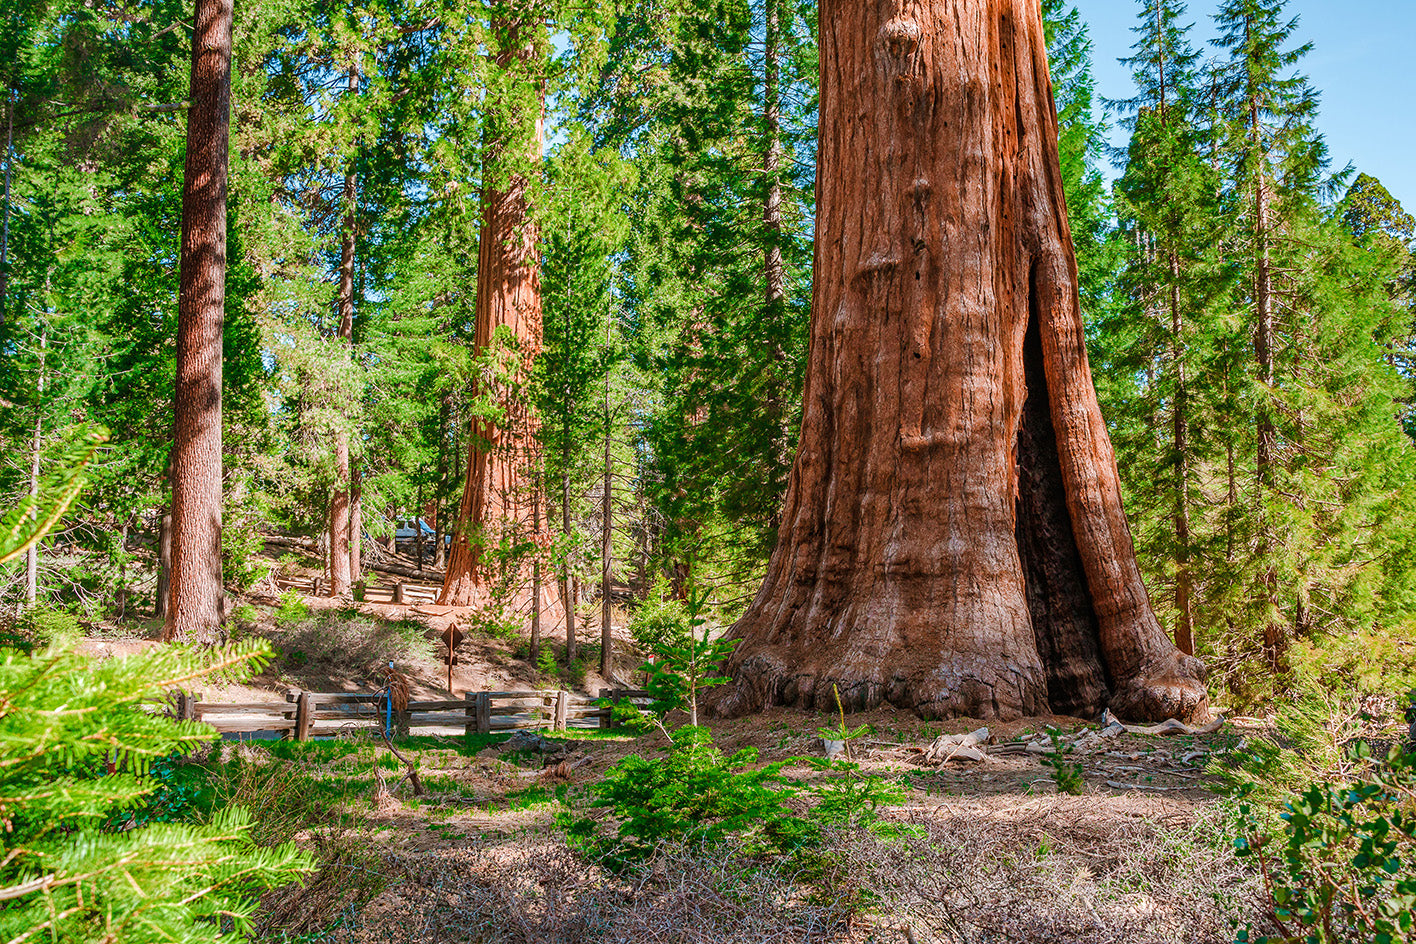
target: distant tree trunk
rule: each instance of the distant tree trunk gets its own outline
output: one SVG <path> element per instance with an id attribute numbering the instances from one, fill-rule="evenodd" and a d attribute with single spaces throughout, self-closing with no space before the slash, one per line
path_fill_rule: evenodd
<path id="1" fill-rule="evenodd" d="M 411 525 L 414 531 L 415 560 L 418 572 L 422 572 L 424 564 L 424 538 L 422 528 L 423 488 L 421 482 L 418 487 L 415 514 Z"/>
<path id="2" fill-rule="evenodd" d="M 612 641 L 612 605 L 611 596 L 613 549 L 613 494 L 610 392 L 610 381 L 607 373 L 604 384 L 604 414 L 605 428 L 603 458 L 602 535 L 601 587 L 601 649 L 599 672 L 604 679 L 610 680 L 613 664 Z M 610 339 L 609 325 L 607 321 L 606 344 L 608 350 Z"/>
<path id="3" fill-rule="evenodd" d="M 351 567 L 350 452 L 348 432 L 340 421 L 335 430 L 334 457 L 335 481 L 331 492 L 329 513 L 331 561 L 329 596 L 337 598 L 348 597 L 351 586 Z M 352 163 L 344 177 L 342 198 L 345 212 L 342 225 L 337 337 L 347 351 L 352 343 L 357 192 L 356 178 Z M 358 94 L 358 71 L 351 66 L 347 78 L 348 95 Z"/>
<path id="4" fill-rule="evenodd" d="M 530 181 L 525 173 L 504 171 L 519 162 L 507 160 L 511 148 L 520 148 L 522 166 L 532 168 L 540 163 L 544 141 L 544 106 L 540 91 L 535 92 L 536 105 L 502 121 L 526 121 L 523 127 L 505 126 L 492 130 L 484 160 L 483 219 L 480 237 L 474 345 L 479 352 L 488 349 L 498 328 L 506 327 L 517 341 L 521 372 L 528 373 L 541 347 L 542 327 L 538 231 L 530 206 Z M 526 470 L 534 451 L 537 427 L 523 397 L 508 390 L 500 391 L 506 420 L 499 425 L 474 420 L 470 430 L 467 468 L 455 542 L 451 550 L 439 602 L 450 606 L 483 603 L 494 575 L 483 571 L 483 544 L 496 545 L 498 532 L 508 529 L 523 533 L 531 516 Z M 533 21 L 502 18 L 493 23 L 499 45 L 494 65 L 509 75 L 541 56 L 542 27 Z M 525 586 L 511 606 L 525 605 Z"/>
<path id="5" fill-rule="evenodd" d="M 530 659 L 533 664 L 537 662 L 540 654 L 542 577 L 541 568 L 541 549 L 538 545 L 535 551 L 532 563 L 532 588 L 530 636 Z M 537 470 L 535 483 L 532 493 L 532 533 L 538 537 L 541 533 L 541 520 L 539 470 Z"/>
<path id="6" fill-rule="evenodd" d="M 36 383 L 37 395 L 32 446 L 29 490 L 32 501 L 37 501 L 40 491 L 40 476 L 43 445 L 43 404 L 46 387 L 47 335 L 47 324 L 41 321 L 40 326 L 38 375 Z M 25 601 L 27 608 L 33 608 L 37 603 L 39 546 L 37 542 L 26 551 Z M 31 510 L 32 517 L 37 515 L 37 508 Z"/>
<path id="7" fill-rule="evenodd" d="M 1274 333 L 1272 273 L 1270 235 L 1270 198 L 1264 166 L 1264 157 L 1260 158 L 1254 188 L 1254 260 L 1255 348 L 1257 376 L 1262 388 L 1256 413 L 1257 450 L 1256 460 L 1259 537 L 1258 557 L 1265 565 L 1261 589 L 1268 599 L 1264 617 L 1264 651 L 1275 676 L 1286 671 L 1287 632 L 1278 615 L 1278 581 L 1276 569 L 1271 562 L 1274 537 L 1266 506 L 1274 485 L 1276 430 L 1269 400 L 1274 390 Z M 1258 104 L 1253 102 L 1250 109 L 1256 150 L 1260 150 Z"/>
<path id="8" fill-rule="evenodd" d="M 221 557 L 222 495 L 222 345 L 225 297 L 227 186 L 232 0 L 197 0 L 194 32 L 183 197 L 179 309 L 176 352 L 177 370 L 174 404 L 171 594 L 163 639 L 215 642 L 223 614 Z"/>
<path id="9" fill-rule="evenodd" d="M 445 431 L 448 427 L 451 409 L 447 394 L 441 401 L 438 429 L 438 453 L 434 503 L 436 514 L 434 525 L 436 546 L 434 550 L 433 567 L 437 571 L 444 568 L 446 557 L 447 534 L 446 507 L 443 498 L 447 474 L 447 447 Z"/>
<path id="10" fill-rule="evenodd" d="M 763 154 L 763 170 L 766 183 L 763 217 L 767 240 L 764 255 L 764 273 L 766 314 L 774 324 L 785 316 L 786 278 L 782 242 L 783 235 L 781 170 L 782 166 L 781 89 L 780 77 L 781 39 L 780 0 L 766 0 L 765 10 L 763 112 L 766 139 Z M 773 384 L 767 393 L 765 409 L 778 433 L 774 453 L 784 465 L 790 458 L 790 430 L 781 385 Z M 786 353 L 779 344 L 774 342 L 773 358 L 780 364 L 786 360 Z"/>
<path id="11" fill-rule="evenodd" d="M 170 597 L 170 580 L 172 533 L 170 508 L 165 510 L 160 520 L 158 538 L 158 562 L 154 606 L 154 619 L 165 620 Z"/>
<path id="12" fill-rule="evenodd" d="M 782 159 L 780 103 L 780 0 L 766 0 L 765 66 L 763 115 L 766 134 L 763 162 L 764 176 L 767 182 L 763 213 L 768 240 L 764 256 L 764 269 L 767 306 L 779 306 L 785 298 L 785 268 L 780 240 L 782 232 L 782 188 L 780 178 Z"/>
<path id="13" fill-rule="evenodd" d="M 566 640 L 566 664 L 574 663 L 576 656 L 576 583 L 573 573 L 573 563 L 568 550 L 563 583 L 563 605 L 565 612 Z M 563 457 L 561 489 L 562 507 L 562 534 L 568 539 L 571 533 L 571 515 L 570 500 L 571 486 L 568 468 L 568 457 Z"/>
<path id="14" fill-rule="evenodd" d="M 863 709 L 886 702 L 931 716 L 1007 718 L 1050 711 L 1091 716 L 1107 705 L 1129 718 L 1200 718 L 1208 712 L 1200 662 L 1177 651 L 1152 613 L 1121 505 L 1119 474 L 1089 372 L 1057 152 L 1057 124 L 1048 77 L 1042 20 L 1037 0 L 947 0 L 904 8 L 823 0 L 820 9 L 821 102 L 813 318 L 801 440 L 789 483 L 780 535 L 763 587 L 734 630 L 743 640 L 727 666 L 734 678 L 715 708 L 734 715 L 775 703 L 833 709 L 835 686 L 846 709 Z"/>
<path id="15" fill-rule="evenodd" d="M 1195 651 L 1191 564 L 1191 542 L 1189 508 L 1189 494 L 1188 397 L 1183 318 L 1179 286 L 1179 265 L 1177 253 L 1173 247 L 1169 250 L 1171 327 L 1172 331 L 1172 356 L 1175 362 L 1176 386 L 1173 396 L 1172 442 L 1174 451 L 1175 483 L 1173 522 L 1176 532 L 1177 557 L 1174 599 L 1176 610 L 1175 644 L 1181 652 L 1193 656 Z"/>
<path id="16" fill-rule="evenodd" d="M 5 169 L 3 203 L 3 224 L 0 224 L 0 326 L 5 321 L 9 269 L 8 252 L 11 209 L 11 186 L 13 162 L 13 135 L 15 94 L 12 90 L 6 89 L 7 105 L 7 134 L 5 156 Z"/>
<path id="17" fill-rule="evenodd" d="M 358 463 L 354 463 L 351 469 L 351 488 L 349 534 L 349 564 L 351 583 L 357 583 L 363 579 L 362 558 L 362 470 Z"/>

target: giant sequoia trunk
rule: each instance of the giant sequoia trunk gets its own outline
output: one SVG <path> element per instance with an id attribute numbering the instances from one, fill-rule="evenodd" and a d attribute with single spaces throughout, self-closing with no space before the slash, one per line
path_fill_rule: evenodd
<path id="1" fill-rule="evenodd" d="M 544 123 L 538 94 L 535 113 L 525 117 L 530 128 L 513 128 L 513 102 L 503 101 L 491 124 L 502 129 L 489 140 L 484 160 L 483 217 L 480 238 L 474 345 L 479 352 L 489 349 L 499 328 L 507 328 L 517 341 L 520 372 L 526 376 L 542 346 L 542 311 L 537 230 L 529 205 L 530 182 L 524 172 L 505 173 L 503 162 L 510 146 L 522 147 L 526 166 L 540 162 L 544 141 Z M 530 473 L 537 454 L 537 429 L 524 397 L 505 386 L 497 391 L 504 414 L 501 423 L 474 420 L 470 430 L 468 460 L 456 536 L 448 561 L 440 603 L 467 606 L 485 604 L 498 575 L 488 568 L 484 550 L 495 547 L 503 534 L 532 535 L 533 477 Z M 502 40 L 496 63 L 501 70 L 518 69 L 536 53 L 535 44 L 522 34 L 535 28 L 504 21 L 494 25 Z M 514 581 L 518 589 L 503 603 L 515 609 L 531 610 L 529 564 L 525 580 Z"/>
<path id="2" fill-rule="evenodd" d="M 163 639 L 213 641 L 222 616 L 222 370 L 226 256 L 226 221 L 232 0 L 197 0 L 193 42 L 190 104 L 188 116 L 181 244 L 172 473 L 170 597 Z"/>
<path id="3" fill-rule="evenodd" d="M 1109 704 L 1122 716 L 1199 718 L 1208 712 L 1201 664 L 1177 652 L 1156 620 L 1140 577 L 1122 508 L 1115 460 L 1090 377 L 1057 153 L 1057 133 L 1038 0 L 936 0 L 924 3 L 822 0 L 821 101 L 813 322 L 800 445 L 788 488 L 779 543 L 758 596 L 735 629 L 743 641 L 728 664 L 734 679 L 716 708 L 733 715 L 776 703 L 831 708 L 836 688 L 849 710 L 889 702 L 931 716 L 1013 717 L 1050 710 L 1090 716 Z"/>

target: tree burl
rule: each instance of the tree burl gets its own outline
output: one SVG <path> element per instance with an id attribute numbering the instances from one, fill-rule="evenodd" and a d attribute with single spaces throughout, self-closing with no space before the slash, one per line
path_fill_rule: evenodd
<path id="1" fill-rule="evenodd" d="M 741 638 L 716 712 L 732 716 L 771 705 L 834 708 L 833 685 L 848 710 L 888 703 L 934 717 L 961 715 L 1003 719 L 1052 711 L 1090 717 L 1107 706 L 1131 720 L 1202 719 L 1209 715 L 1201 662 L 1175 649 L 1152 611 L 1123 511 L 1116 462 L 1091 379 L 1057 152 L 1057 127 L 1038 0 L 937 0 L 912 3 L 821 0 L 821 99 L 813 314 L 801 437 L 786 497 L 779 539 L 761 591 L 733 631 Z"/>

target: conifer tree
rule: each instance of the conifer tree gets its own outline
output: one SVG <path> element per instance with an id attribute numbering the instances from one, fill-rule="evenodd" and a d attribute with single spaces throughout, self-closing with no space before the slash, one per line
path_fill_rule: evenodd
<path id="1" fill-rule="evenodd" d="M 1151 572 L 1169 586 L 1175 643 L 1184 652 L 1195 654 L 1197 575 L 1211 572 L 1207 562 L 1196 560 L 1204 523 L 1197 520 L 1197 436 L 1215 408 L 1206 402 L 1210 390 L 1196 388 L 1195 378 L 1204 371 L 1224 291 L 1225 268 L 1221 262 L 1222 216 L 1217 201 L 1221 182 L 1200 155 L 1205 131 L 1197 124 L 1198 55 L 1189 41 L 1184 5 L 1176 0 L 1142 0 L 1130 64 L 1137 94 L 1131 99 L 1115 103 L 1131 133 L 1124 174 L 1116 186 L 1119 220 L 1129 250 L 1122 280 L 1124 321 L 1113 326 L 1129 344 L 1124 356 L 1110 365 L 1124 376 L 1140 377 L 1132 404 L 1117 414 L 1130 419 L 1122 448 L 1131 454 L 1128 483 L 1141 508 L 1140 554 L 1159 564 Z M 1159 427 L 1169 431 L 1162 442 L 1155 432 Z"/>
<path id="2" fill-rule="evenodd" d="M 617 62 L 603 96 L 609 116 L 601 133 L 619 142 L 639 167 L 639 223 L 631 233 L 625 269 L 635 356 L 641 371 L 659 378 L 655 411 L 645 430 L 653 504 L 662 520 L 659 554 L 679 592 L 687 586 L 689 558 L 730 598 L 747 592 L 772 548 L 796 430 L 806 335 L 815 72 L 810 9 L 786 0 L 759 5 L 735 0 L 673 0 L 657 8 L 641 7 L 618 23 L 612 56 Z M 620 77 L 649 72 L 648 95 L 627 95 Z"/>
<path id="3" fill-rule="evenodd" d="M 232 34 L 232 0 L 198 0 L 192 43 L 191 103 L 188 116 L 183 202 L 181 268 L 174 401 L 171 597 L 163 635 L 165 639 L 211 641 L 224 618 L 222 568 L 222 339 L 225 304 L 228 157 Z"/>

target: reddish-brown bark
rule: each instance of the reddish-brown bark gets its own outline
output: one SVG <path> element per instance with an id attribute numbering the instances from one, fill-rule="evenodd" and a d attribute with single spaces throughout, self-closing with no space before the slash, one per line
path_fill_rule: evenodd
<path id="1" fill-rule="evenodd" d="M 1057 153 L 1057 130 L 1037 0 L 943 0 L 873 4 L 823 0 L 820 10 L 821 101 L 813 320 L 801 439 L 786 498 L 779 543 L 758 596 L 735 629 L 742 642 L 728 664 L 734 680 L 716 706 L 722 714 L 743 713 L 770 703 L 833 708 L 835 687 L 848 710 L 887 702 L 932 716 L 1013 717 L 1055 709 L 1089 716 L 1107 706 L 1130 718 L 1198 718 L 1208 713 L 1201 664 L 1177 652 L 1156 619 L 1141 580 L 1122 507 L 1116 463 L 1090 377 Z"/>
<path id="2" fill-rule="evenodd" d="M 541 347 L 542 331 L 538 229 L 531 213 L 528 176 L 519 171 L 508 174 L 500 163 L 509 146 L 523 147 L 524 163 L 533 167 L 540 162 L 544 141 L 544 120 L 538 95 L 537 108 L 525 128 L 509 128 L 488 143 L 484 164 L 483 217 L 480 237 L 474 346 L 480 352 L 489 349 L 499 329 L 506 328 L 516 341 L 520 375 L 527 376 Z M 470 431 L 467 467 L 456 535 L 448 560 L 439 603 L 466 606 L 486 605 L 497 577 L 484 561 L 484 548 L 496 546 L 500 536 L 508 532 L 533 537 L 533 470 L 537 455 L 537 426 L 524 397 L 503 386 L 498 392 L 503 411 L 502 423 L 473 420 Z M 529 28 L 503 22 L 496 26 L 503 43 L 495 62 L 501 70 L 520 69 L 538 53 Z M 532 611 L 530 562 L 512 597 L 498 602 L 517 610 Z M 542 617 L 557 603 L 543 588 L 539 604 Z"/>
<path id="3" fill-rule="evenodd" d="M 163 639 L 213 641 L 222 618 L 221 528 L 222 522 L 222 341 L 223 337 L 232 0 L 197 0 L 184 180 L 172 459 L 172 499 L 170 594 Z"/>
<path id="4" fill-rule="evenodd" d="M 330 496 L 329 519 L 330 566 L 330 597 L 341 598 L 349 596 L 351 591 L 351 524 L 352 520 L 350 479 L 351 473 L 348 431 L 341 425 L 335 431 L 334 456 L 335 481 Z M 354 301 L 354 282 L 357 181 L 352 169 L 345 174 L 342 197 L 345 209 L 342 228 L 337 337 L 346 348 L 352 344 Z M 348 75 L 348 90 L 351 95 L 358 93 L 358 72 L 351 68 Z"/>

